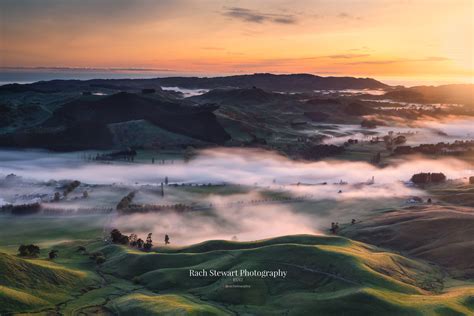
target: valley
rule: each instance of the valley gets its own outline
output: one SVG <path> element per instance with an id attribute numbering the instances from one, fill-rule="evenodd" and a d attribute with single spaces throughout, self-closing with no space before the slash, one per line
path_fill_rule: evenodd
<path id="1" fill-rule="evenodd" d="M 349 309 L 353 315 L 468 315 L 474 313 L 473 244 L 469 239 L 474 229 L 474 180 L 473 105 L 465 96 L 472 92 L 472 86 L 454 86 L 435 89 L 390 87 L 374 80 L 339 79 L 310 76 L 291 77 L 260 75 L 208 79 L 180 78 L 123 80 L 57 81 L 0 86 L 0 220 L 2 224 L 0 243 L 0 293 L 0 314 L 74 315 L 183 315 L 301 315 L 305 314 L 338 315 Z M 233 271 L 248 271 L 236 277 Z"/>

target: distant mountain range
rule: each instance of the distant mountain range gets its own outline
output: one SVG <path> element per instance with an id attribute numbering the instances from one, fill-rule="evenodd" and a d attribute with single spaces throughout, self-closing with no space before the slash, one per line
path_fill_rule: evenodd
<path id="1" fill-rule="evenodd" d="M 145 88 L 161 89 L 162 86 L 192 89 L 240 88 L 249 88 L 256 87 L 270 91 L 293 92 L 304 92 L 316 90 L 372 89 L 384 89 L 390 87 L 385 84 L 374 79 L 368 78 L 342 77 L 324 77 L 308 74 L 296 74 L 280 75 L 265 73 L 258 74 L 219 77 L 174 77 L 147 79 L 96 79 L 83 81 L 77 80 L 62 80 L 42 81 L 30 84 L 22 85 L 11 84 L 0 87 L 0 92 L 3 90 L 33 91 L 40 92 L 53 92 L 64 91 L 74 89 L 83 89 L 104 88 L 125 91 Z"/>
<path id="2" fill-rule="evenodd" d="M 0 86 L 0 147 L 35 147 L 61 150 L 103 149 L 133 147 L 160 148 L 180 148 L 218 145 L 239 146 L 267 145 L 287 153 L 297 154 L 312 142 L 317 143 L 328 135 L 338 135 L 337 131 L 328 131 L 309 137 L 304 129 L 319 129 L 313 124 L 361 124 L 364 115 L 387 115 L 415 119 L 420 113 L 408 110 L 391 112 L 379 110 L 380 103 L 372 101 L 381 100 L 404 103 L 454 103 L 460 105 L 437 111 L 436 115 L 473 115 L 473 85 L 450 85 L 435 87 L 422 86 L 409 88 L 388 86 L 375 80 L 349 77 L 324 77 L 302 74 L 287 75 L 256 74 L 250 75 L 208 78 L 186 77 L 139 79 L 52 80 L 23 85 L 15 84 Z M 171 91 L 162 87 L 210 90 L 199 95 L 188 97 L 178 91 Z M 385 94 L 351 93 L 337 89 L 383 89 Z"/>

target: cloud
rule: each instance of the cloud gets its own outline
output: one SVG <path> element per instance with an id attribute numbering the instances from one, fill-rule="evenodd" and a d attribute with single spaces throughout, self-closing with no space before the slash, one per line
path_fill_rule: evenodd
<path id="1" fill-rule="evenodd" d="M 446 61 L 450 60 L 449 58 L 436 56 L 430 56 L 432 57 L 428 57 L 423 60 L 427 61 Z"/>
<path id="2" fill-rule="evenodd" d="M 327 56 L 328 58 L 337 59 L 348 59 L 357 58 L 368 57 L 371 55 L 369 54 L 337 54 L 335 55 L 331 55 Z"/>
<path id="3" fill-rule="evenodd" d="M 382 60 L 360 61 L 351 62 L 347 63 L 343 63 L 343 64 L 348 65 L 380 65 L 393 64 L 400 63 L 421 62 L 441 62 L 450 60 L 449 58 L 433 56 L 430 57 L 415 59 L 406 58 L 402 59 Z"/>
<path id="4" fill-rule="evenodd" d="M 338 14 L 337 17 L 343 19 L 347 19 L 359 20 L 363 19 L 359 16 L 355 16 L 345 12 L 342 12 Z"/>
<path id="5" fill-rule="evenodd" d="M 209 46 L 205 46 L 207 47 L 201 47 L 202 50 L 220 51 L 225 50 L 225 48 L 221 47 Z"/>
<path id="6" fill-rule="evenodd" d="M 279 24 L 296 24 L 297 20 L 296 16 L 289 14 L 277 14 L 265 13 L 258 11 L 245 8 L 237 7 L 231 7 L 225 9 L 222 14 L 225 16 L 240 20 L 245 22 L 258 23 L 262 23 L 267 22 Z"/>

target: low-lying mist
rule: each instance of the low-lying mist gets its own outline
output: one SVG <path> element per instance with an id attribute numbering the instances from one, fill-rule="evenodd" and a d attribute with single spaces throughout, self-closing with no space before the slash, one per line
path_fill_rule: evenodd
<path id="1" fill-rule="evenodd" d="M 364 129 L 359 125 L 351 124 L 343 124 L 335 125 L 339 128 L 334 131 L 340 132 L 343 136 L 326 138 L 323 142 L 329 144 L 341 145 L 350 139 L 369 140 L 374 136 L 382 137 L 386 135 L 391 131 L 407 135 L 407 145 L 434 144 L 441 142 L 449 143 L 458 140 L 470 140 L 474 139 L 474 124 L 472 118 L 466 118 L 458 116 L 449 116 L 443 119 L 434 119 L 431 117 L 423 117 L 408 124 L 406 120 L 398 117 L 392 117 L 388 120 L 375 115 L 373 118 L 386 124 L 382 125 L 370 130 Z"/>
<path id="2" fill-rule="evenodd" d="M 219 148 L 201 151 L 198 157 L 188 163 L 177 161 L 173 164 L 160 165 L 160 164 L 117 163 L 110 164 L 82 161 L 79 154 L 57 155 L 45 152 L 9 151 L 0 151 L 0 176 L 12 173 L 22 177 L 39 181 L 70 179 L 92 184 L 160 184 L 167 176 L 170 182 L 199 183 L 230 183 L 256 186 L 285 185 L 299 183 L 317 184 L 323 182 L 333 183 L 342 180 L 349 183 L 365 182 L 373 176 L 377 184 L 392 184 L 398 181 L 407 181 L 416 172 L 444 172 L 448 178 L 454 179 L 465 177 L 472 173 L 472 166 L 454 158 L 432 159 L 414 157 L 382 169 L 365 162 L 359 162 L 331 160 L 312 162 L 294 161 L 273 152 L 251 149 Z"/>
<path id="3" fill-rule="evenodd" d="M 464 178 L 473 174 L 472 166 L 459 160 L 448 158 L 437 160 L 415 157 L 381 168 L 362 162 L 330 160 L 313 162 L 295 161 L 273 152 L 253 149 L 219 148 L 202 150 L 196 158 L 187 163 L 179 161 L 165 165 L 116 162 L 109 164 L 81 160 L 81 153 L 59 154 L 37 151 L 0 151 L 0 177 L 12 173 L 30 180 L 26 185 L 20 181 L 10 184 L 6 181 L 1 182 L 0 201 L 7 198 L 1 192 L 9 192 L 9 196 L 15 194 L 30 194 L 44 190 L 38 183 L 50 180 L 68 179 L 82 181 L 80 191 L 73 193 L 80 196 L 83 190 L 90 190 L 89 198 L 58 202 L 57 206 L 80 208 L 99 206 L 115 207 L 120 199 L 131 190 L 138 190 L 136 203 L 149 203 L 166 204 L 195 202 L 201 205 L 212 206 L 207 209 L 183 212 L 164 211 L 126 215 L 112 215 L 108 222 L 108 228 L 115 227 L 126 233 L 139 233 L 142 238 L 151 231 L 158 245 L 165 234 L 169 234 L 173 245 L 186 245 L 211 239 L 219 239 L 247 241 L 284 235 L 308 233 L 325 233 L 331 221 L 349 222 L 351 218 L 361 219 L 376 208 L 399 207 L 409 195 L 424 196 L 424 191 L 403 184 L 416 172 L 444 172 L 449 179 Z M 165 187 L 166 197 L 160 196 L 159 185 L 166 177 L 173 183 L 227 183 L 242 188 L 242 192 L 220 195 L 210 187 L 206 194 L 186 191 L 186 187 Z M 302 202 L 281 202 L 267 197 L 271 194 L 305 198 Z M 262 200 L 271 202 L 258 203 L 252 202 Z"/>
<path id="4" fill-rule="evenodd" d="M 205 212 L 189 212 L 185 213 L 167 212 L 137 214 L 114 217 L 111 223 L 111 227 L 117 227 L 124 233 L 136 233 L 143 238 L 147 233 L 152 232 L 154 236 L 156 245 L 161 244 L 166 233 L 170 236 L 172 245 L 188 245 L 208 240 L 229 240 L 248 241 L 294 234 L 318 234 L 317 221 L 311 219 L 309 215 L 294 212 L 288 205 L 257 205 L 250 207 L 224 207 Z"/>

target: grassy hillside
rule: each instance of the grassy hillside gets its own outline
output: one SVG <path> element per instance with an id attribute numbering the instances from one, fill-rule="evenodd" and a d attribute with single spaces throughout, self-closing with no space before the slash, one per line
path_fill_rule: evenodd
<path id="1" fill-rule="evenodd" d="M 23 259 L 3 253 L 0 253 L 0 296 L 0 314 L 4 312 L 16 312 L 35 311 L 39 309 L 52 308 L 56 304 L 73 298 L 76 294 L 80 293 L 81 289 L 92 285 L 96 281 L 88 272 L 71 269 L 56 264 L 46 260 Z"/>
<path id="2" fill-rule="evenodd" d="M 3 253 L 0 257 L 0 273 L 10 276 L 0 283 L 0 304 L 5 311 L 57 311 L 66 315 L 85 313 L 132 315 L 224 315 L 231 314 L 268 315 L 348 315 L 392 315 L 468 315 L 474 312 L 474 286 L 458 282 L 455 288 L 437 267 L 372 246 L 340 237 L 298 235 L 251 242 L 210 241 L 182 248 L 156 248 L 155 252 L 145 253 L 122 246 L 106 244 L 100 240 L 68 242 L 55 246 L 61 256 L 53 262 L 44 259 L 26 260 Z M 189 269 L 199 269 L 228 271 L 244 269 L 253 270 L 286 270 L 286 278 L 243 277 L 241 281 L 230 277 L 189 277 Z M 101 265 L 96 265 L 89 258 L 89 253 L 101 251 L 107 260 Z M 88 249 L 84 254 L 77 252 L 79 244 Z"/>
<path id="3" fill-rule="evenodd" d="M 111 306 L 111 310 L 117 313 L 129 315 L 177 315 L 205 316 L 218 315 L 232 315 L 229 313 L 224 310 L 203 302 L 198 301 L 194 298 L 190 298 L 180 295 L 158 295 L 151 293 L 133 293 L 135 294 L 126 295 L 114 300 Z"/>
<path id="4" fill-rule="evenodd" d="M 364 244 L 339 237 L 289 236 L 268 240 L 246 243 L 237 243 L 222 241 L 211 241 L 185 248 L 169 250 L 161 249 L 159 253 L 145 254 L 127 250 L 117 246 L 109 246 L 102 248 L 108 259 L 103 268 L 104 272 L 117 274 L 123 278 L 133 280 L 148 289 L 160 293 L 190 294 L 205 301 L 212 301 L 233 312 L 257 314 L 284 313 L 299 315 L 315 311 L 325 314 L 341 315 L 345 311 L 351 310 L 351 315 L 374 315 L 383 312 L 389 315 L 431 315 L 444 309 L 442 315 L 457 312 L 467 314 L 473 311 L 468 303 L 470 296 L 474 295 L 474 288 L 446 290 L 441 272 L 432 266 L 422 263 Z M 288 270 L 288 276 L 284 279 L 245 278 L 240 282 L 234 282 L 232 278 L 203 277 L 199 278 L 189 278 L 189 269 L 247 270 Z M 249 288 L 235 288 L 234 285 L 247 285 Z"/>
<path id="5" fill-rule="evenodd" d="M 474 234 L 474 215 L 470 208 L 454 206 L 426 205 L 407 208 L 380 214 L 355 225 L 344 228 L 341 233 L 350 238 L 400 251 L 404 253 L 437 263 L 448 269 L 450 273 L 457 277 L 470 278 L 474 277 L 474 241 L 466 237 Z"/>

